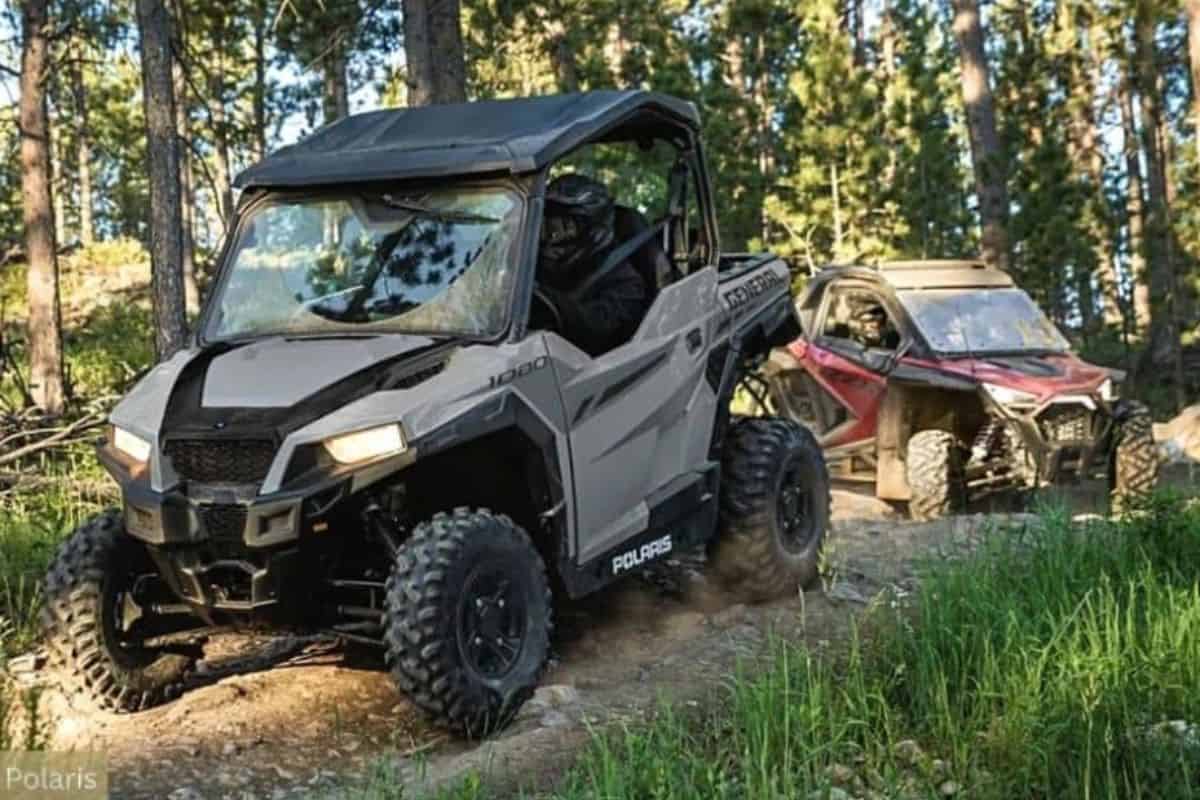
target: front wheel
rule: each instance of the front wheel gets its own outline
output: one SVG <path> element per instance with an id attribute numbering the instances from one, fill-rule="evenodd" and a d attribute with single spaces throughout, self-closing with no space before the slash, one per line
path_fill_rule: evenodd
<path id="1" fill-rule="evenodd" d="M 544 564 L 528 535 L 508 518 L 485 510 L 458 509 L 451 513 L 440 513 L 418 526 L 396 557 L 387 586 L 385 642 L 392 678 L 413 702 L 437 722 L 468 738 L 480 738 L 504 727 L 534 691 L 548 658 L 552 621 L 551 593 Z"/>
<path id="2" fill-rule="evenodd" d="M 121 513 L 111 509 L 82 524 L 65 542 L 45 578 L 45 601 L 41 617 L 49 654 L 63 668 L 68 680 L 76 684 L 103 709 L 121 712 L 139 710 L 162 702 L 175 694 L 199 654 L 194 647 L 167 648 L 146 646 L 145 642 L 168 629 L 162 625 L 168 618 L 157 617 L 143 589 L 156 583 L 155 568 L 143 544 L 125 534 Z"/>
<path id="3" fill-rule="evenodd" d="M 1139 405 L 1133 405 L 1122 417 L 1118 424 L 1109 470 L 1109 485 L 1112 508 L 1117 512 L 1125 511 L 1152 492 L 1156 485 L 1160 463 L 1157 443 L 1154 439 L 1152 419 L 1147 409 Z"/>
<path id="4" fill-rule="evenodd" d="M 818 576 L 820 552 L 830 519 L 830 481 L 820 446 L 808 429 L 792 421 L 768 417 L 741 419 L 731 427 L 725 444 L 720 493 L 720 530 L 709 556 L 720 582 L 753 600 L 765 600 L 808 587 Z"/>
<path id="5" fill-rule="evenodd" d="M 962 465 L 962 452 L 954 435 L 944 430 L 925 430 L 914 434 L 908 443 L 906 457 L 907 478 L 911 492 L 909 504 L 910 516 L 916 521 L 930 521 L 953 513 L 962 503 L 963 486 Z"/>

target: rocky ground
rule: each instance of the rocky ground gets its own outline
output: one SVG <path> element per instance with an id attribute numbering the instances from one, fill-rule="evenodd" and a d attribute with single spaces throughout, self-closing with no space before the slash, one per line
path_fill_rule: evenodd
<path id="1" fill-rule="evenodd" d="M 512 781 L 547 783 L 564 768 L 587 738 L 589 724 L 636 719 L 655 709 L 661 697 L 685 704 L 700 704 L 736 666 L 764 652 L 771 637 L 800 638 L 816 648 L 831 647 L 849 631 L 849 620 L 886 591 L 892 597 L 915 590 L 915 567 L 922 559 L 948 557 L 967 550 L 984 535 L 1003 535 L 1004 528 L 1024 522 L 1022 514 L 968 515 L 930 524 L 902 523 L 888 507 L 872 499 L 840 492 L 835 501 L 836 519 L 828 547 L 828 574 L 819 587 L 801 596 L 762 606 L 744 606 L 705 579 L 701 556 L 681 557 L 646 575 L 625 581 L 585 601 L 560 610 L 556 656 L 540 690 L 510 730 L 481 746 L 461 743 L 426 725 L 417 711 L 396 692 L 379 659 L 326 644 L 275 638 L 240 637 L 214 642 L 198 686 L 163 707 L 132 715 L 101 714 L 56 691 L 54 674 L 37 676 L 48 685 L 54 749 L 101 748 L 109 754 L 114 798 L 276 798 L 305 796 L 316 788 L 359 779 L 383 764 L 414 786 L 440 783 L 473 769 L 485 770 L 499 790 Z"/>

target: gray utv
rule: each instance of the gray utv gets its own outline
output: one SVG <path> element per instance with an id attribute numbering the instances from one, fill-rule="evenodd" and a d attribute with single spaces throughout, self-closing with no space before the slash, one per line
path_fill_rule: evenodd
<path id="1" fill-rule="evenodd" d="M 760 598 L 793 591 L 813 580 L 829 514 L 828 477 L 820 447 L 801 424 L 779 418 L 730 419 L 729 404 L 740 380 L 798 334 L 785 263 L 769 255 L 721 255 L 697 112 L 690 103 L 646 91 L 593 93 L 373 112 L 346 117 L 251 167 L 237 178 L 243 194 L 213 288 L 189 347 L 153 369 L 116 407 L 98 456 L 122 489 L 123 506 L 88 521 L 67 540 L 46 579 L 44 620 L 50 652 L 83 691 L 108 710 L 133 711 L 161 702 L 183 688 L 207 636 L 228 629 L 264 626 L 306 631 L 382 648 L 397 685 L 434 719 L 464 736 L 482 736 L 504 725 L 534 689 L 551 650 L 553 596 L 577 598 L 684 548 L 707 546 L 714 571 L 728 583 Z M 590 357 L 556 331 L 554 304 L 534 279 L 546 185 L 552 174 L 567 167 L 591 169 L 617 183 L 616 250 L 627 256 L 651 288 L 649 307 L 632 337 L 609 351 Z"/>

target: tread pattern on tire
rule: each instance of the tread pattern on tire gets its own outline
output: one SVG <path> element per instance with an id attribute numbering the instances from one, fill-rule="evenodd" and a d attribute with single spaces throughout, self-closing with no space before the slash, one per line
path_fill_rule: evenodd
<path id="1" fill-rule="evenodd" d="M 530 537 L 508 517 L 485 510 L 459 508 L 450 513 L 442 512 L 416 527 L 399 552 L 387 584 L 387 659 L 394 682 L 422 711 L 447 728 L 472 738 L 482 736 L 503 727 L 534 691 L 546 663 L 544 657 L 533 681 L 506 698 L 472 696 L 471 688 L 451 649 L 458 647 L 454 635 L 442 613 L 442 599 L 458 587 L 448 585 L 447 574 L 473 534 L 507 538 L 511 544 L 526 552 L 531 564 L 536 565 L 536 578 L 545 594 L 546 614 L 541 625 L 534 619 L 527 635 L 543 639 L 533 644 L 547 653 L 553 627 L 551 593 L 545 567 Z"/>
<path id="2" fill-rule="evenodd" d="M 821 449 L 812 433 L 800 424 L 779 417 L 736 418 L 725 439 L 719 511 L 720 530 L 710 556 L 714 568 L 723 583 L 756 599 L 770 599 L 792 591 L 816 579 L 820 547 L 828 525 L 831 503 L 830 484 Z M 824 494 L 824 519 L 820 520 L 821 529 L 810 557 L 806 559 L 801 570 L 781 559 L 775 545 L 773 532 L 775 508 L 774 483 L 788 449 L 801 449 L 807 458 L 815 459 L 821 464 L 822 484 L 814 490 Z"/>
<path id="3" fill-rule="evenodd" d="M 956 438 L 952 433 L 941 430 L 925 430 L 912 435 L 907 448 L 906 471 L 911 494 L 909 502 L 910 515 L 914 520 L 927 521 L 942 517 L 954 511 L 956 496 L 958 445 Z"/>
<path id="4" fill-rule="evenodd" d="M 1113 510 L 1118 511 L 1126 509 L 1131 503 L 1150 494 L 1154 489 L 1157 482 L 1160 463 L 1158 447 L 1154 439 L 1151 414 L 1143 407 L 1137 407 L 1120 424 L 1116 437 L 1111 479 L 1111 491 Z"/>
<path id="5" fill-rule="evenodd" d="M 87 695 L 102 709 L 117 712 L 137 711 L 165 702 L 178 694 L 195 659 L 178 653 L 164 653 L 143 667 L 131 667 L 117 663 L 107 649 L 100 617 L 106 573 L 124 530 L 120 510 L 110 509 L 85 522 L 63 544 L 44 581 L 44 603 L 40 618 L 50 659 L 62 669 L 68 680 Z"/>

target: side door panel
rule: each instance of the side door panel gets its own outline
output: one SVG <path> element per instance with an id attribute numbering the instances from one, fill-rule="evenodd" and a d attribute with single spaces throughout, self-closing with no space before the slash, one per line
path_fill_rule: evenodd
<path id="1" fill-rule="evenodd" d="M 827 447 L 836 447 L 856 443 L 875 436 L 878 413 L 886 392 L 886 378 L 872 372 L 830 349 L 819 340 L 808 346 L 805 360 L 814 379 L 839 403 L 846 408 L 848 415 L 845 421 L 826 434 L 823 444 Z"/>
<path id="2" fill-rule="evenodd" d="M 567 416 L 575 492 L 577 563 L 584 563 L 646 528 L 650 519 L 646 497 L 681 474 L 705 467 L 706 448 L 691 446 L 698 438 L 688 430 L 689 420 L 713 419 L 716 400 L 703 377 L 711 322 L 716 306 L 716 270 L 707 267 L 661 290 L 631 341 L 591 361 L 579 353 L 588 363 L 572 375 L 560 377 Z M 555 347 L 571 346 L 560 340 Z"/>

